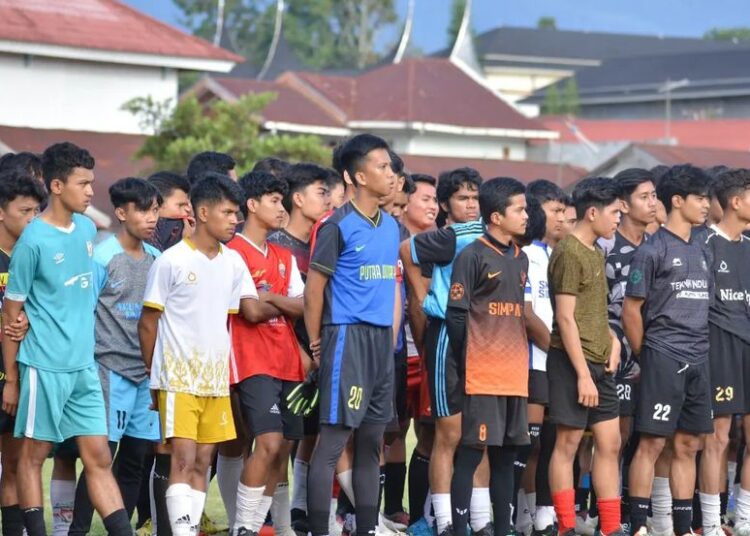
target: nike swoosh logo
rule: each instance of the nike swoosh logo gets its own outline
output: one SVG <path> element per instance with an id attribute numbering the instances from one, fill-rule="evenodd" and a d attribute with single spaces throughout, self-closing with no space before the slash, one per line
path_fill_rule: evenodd
<path id="1" fill-rule="evenodd" d="M 496 271 L 498 272 L 489 272 L 488 275 L 488 279 L 492 279 L 496 277 L 501 274 L 501 271 Z"/>
<path id="2" fill-rule="evenodd" d="M 117 288 L 123 285 L 126 281 L 125 279 L 121 279 L 121 280 L 110 283 L 110 287 L 113 289 Z"/>
<path id="3" fill-rule="evenodd" d="M 361 245 L 359 246 L 355 246 L 355 251 L 358 252 L 362 251 L 365 247 L 365 245 Z"/>

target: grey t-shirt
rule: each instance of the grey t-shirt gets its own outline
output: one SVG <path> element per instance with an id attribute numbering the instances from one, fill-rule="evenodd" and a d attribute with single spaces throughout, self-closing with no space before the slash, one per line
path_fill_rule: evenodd
<path id="1" fill-rule="evenodd" d="M 95 356 L 98 363 L 108 369 L 136 383 L 146 380 L 147 376 L 141 354 L 137 327 L 143 304 L 143 299 L 149 270 L 154 261 L 160 254 L 156 248 L 144 243 L 144 255 L 138 259 L 132 257 L 125 252 L 116 236 L 111 236 L 96 246 L 94 252 L 98 299 L 96 310 L 95 339 Z"/>
<path id="2" fill-rule="evenodd" d="M 698 364 L 708 360 L 708 318 L 713 286 L 710 257 L 699 236 L 694 233 L 690 240 L 686 242 L 662 226 L 649 240 L 638 248 L 632 260 L 625 296 L 644 298 L 643 314 L 644 324 L 644 346 L 684 363 Z"/>

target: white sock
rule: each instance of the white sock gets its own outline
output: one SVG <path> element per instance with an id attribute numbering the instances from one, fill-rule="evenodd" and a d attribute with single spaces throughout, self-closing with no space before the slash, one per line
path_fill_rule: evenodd
<path id="1" fill-rule="evenodd" d="M 53 527 L 52 536 L 67 536 L 72 520 L 75 496 L 76 480 L 64 480 L 52 479 L 50 485 L 50 499 L 52 507 Z"/>
<path id="2" fill-rule="evenodd" d="M 260 530 L 263 526 L 266 520 L 269 511 L 273 501 L 273 496 L 262 495 L 259 502 L 258 507 L 253 518 L 253 531 L 260 532 Z"/>
<path id="3" fill-rule="evenodd" d="M 536 492 L 530 492 L 532 493 L 527 493 L 525 498 L 528 509 L 531 516 L 534 517 L 536 513 Z"/>
<path id="4" fill-rule="evenodd" d="M 728 490 L 730 493 L 735 484 L 736 475 L 737 471 L 737 463 L 729 461 L 727 465 L 728 486 Z"/>
<path id="5" fill-rule="evenodd" d="M 173 536 L 190 536 L 191 532 L 191 515 L 193 506 L 192 497 L 193 491 L 189 485 L 184 483 L 170 485 L 167 489 L 165 497 L 171 527 Z"/>
<path id="6" fill-rule="evenodd" d="M 479 531 L 489 524 L 491 520 L 491 502 L 489 488 L 481 488 L 473 487 L 470 503 L 470 524 L 473 531 Z"/>
<path id="7" fill-rule="evenodd" d="M 670 531 L 673 527 L 672 518 L 672 497 L 668 477 L 655 477 L 653 483 L 651 499 L 652 507 L 652 531 L 661 533 Z"/>
<path id="8" fill-rule="evenodd" d="M 427 522 L 430 527 L 434 527 L 434 518 L 432 514 L 432 492 L 428 488 L 428 492 L 423 507 L 423 516 Z"/>
<path id="9" fill-rule="evenodd" d="M 541 531 L 554 524 L 555 518 L 554 506 L 537 506 L 535 515 L 534 520 L 534 525 L 536 530 Z"/>
<path id="10" fill-rule="evenodd" d="M 437 532 L 438 535 L 451 524 L 452 517 L 450 493 L 437 493 L 439 494 L 432 493 L 432 501 Z"/>
<path id="11" fill-rule="evenodd" d="M 337 526 L 337 520 L 336 511 L 338 502 L 338 498 L 331 498 L 329 509 L 329 535 L 337 532 L 341 533 L 341 527 Z"/>
<path id="12" fill-rule="evenodd" d="M 276 487 L 271 505 L 271 513 L 275 535 L 280 536 L 291 533 L 291 516 L 289 492 L 289 486 L 288 482 L 279 482 Z"/>
<path id="13" fill-rule="evenodd" d="M 307 482 L 309 463 L 295 458 L 293 466 L 292 495 L 292 499 L 291 508 L 301 510 L 307 513 Z"/>
<path id="14" fill-rule="evenodd" d="M 266 486 L 254 487 L 245 486 L 241 481 L 238 485 L 236 507 L 236 514 L 234 526 L 235 531 L 242 527 L 257 532 L 261 527 L 253 528 L 255 514 L 258 508 Z"/>
<path id="15" fill-rule="evenodd" d="M 518 510 L 516 516 L 516 528 L 518 532 L 525 532 L 526 529 L 532 525 L 532 517 L 526 499 L 527 495 L 523 489 L 520 489 L 517 495 L 517 502 Z"/>
<path id="16" fill-rule="evenodd" d="M 721 527 L 720 502 L 720 494 L 706 494 L 701 492 L 699 495 L 702 517 L 703 530 L 703 534 L 708 534 L 710 530 Z"/>
<path id="17" fill-rule="evenodd" d="M 199 527 L 200 525 L 203 512 L 206 500 L 206 492 L 194 489 L 191 489 L 191 512 L 190 516 L 192 525 L 194 527 Z"/>
<path id="18" fill-rule="evenodd" d="M 237 489 L 244 465 L 244 459 L 242 456 L 236 457 L 229 457 L 218 454 L 217 461 L 217 469 L 216 478 L 221 498 L 225 507 L 230 534 L 233 528 L 236 514 Z"/>
<path id="19" fill-rule="evenodd" d="M 736 503 L 735 524 L 741 521 L 744 522 L 750 522 L 750 492 L 740 487 L 736 499 Z"/>
<path id="20" fill-rule="evenodd" d="M 346 494 L 352 505 L 352 506 L 356 506 L 354 497 L 352 477 L 353 477 L 353 470 L 349 470 L 338 473 L 336 476 L 339 482 L 341 488 Z"/>

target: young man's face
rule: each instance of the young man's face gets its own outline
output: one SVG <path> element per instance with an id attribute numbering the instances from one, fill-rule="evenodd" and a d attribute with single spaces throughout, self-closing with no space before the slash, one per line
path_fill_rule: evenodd
<path id="1" fill-rule="evenodd" d="M 494 213 L 491 218 L 498 220 L 491 222 L 497 224 L 503 232 L 514 237 L 522 237 L 525 233 L 528 220 L 528 215 L 526 212 L 526 199 L 525 194 L 518 194 L 510 198 L 504 214 Z"/>
<path id="2" fill-rule="evenodd" d="M 330 208 L 331 204 L 331 196 L 327 184 L 323 181 L 316 181 L 292 195 L 292 203 L 296 210 L 300 210 L 303 216 L 307 219 L 314 222 L 318 221 Z"/>
<path id="3" fill-rule="evenodd" d="M 577 218 L 576 211 L 574 206 L 566 206 L 564 211 L 563 236 L 567 236 L 570 232 L 572 232 L 577 222 Z"/>
<path id="4" fill-rule="evenodd" d="M 257 224 L 270 231 L 280 229 L 286 221 L 287 215 L 282 203 L 283 196 L 279 193 L 270 193 L 262 195 L 259 199 L 250 199 L 247 201 L 249 214 L 248 219 L 253 218 Z"/>
<path id="5" fill-rule="evenodd" d="M 217 203 L 200 205 L 198 209 L 197 219 L 201 225 L 205 226 L 208 234 L 216 240 L 223 242 L 229 241 L 234 235 L 239 220 L 237 214 L 239 210 L 239 206 L 231 201 L 225 199 Z"/>
<path id="6" fill-rule="evenodd" d="M 387 205 L 383 207 L 385 211 L 391 215 L 395 219 L 399 220 L 403 217 L 408 201 L 408 194 L 402 191 L 397 191 L 393 196 L 392 200 Z"/>
<path id="7" fill-rule="evenodd" d="M 543 203 L 542 207 L 545 213 L 546 223 L 545 238 L 551 241 L 558 242 L 565 236 L 565 204 L 557 200 L 551 200 Z"/>
<path id="8" fill-rule="evenodd" d="M 356 174 L 357 188 L 366 188 L 378 197 L 384 197 L 389 195 L 394 189 L 396 185 L 396 176 L 391 167 L 390 155 L 386 149 L 376 149 L 369 152 L 360 167 Z"/>
<path id="9" fill-rule="evenodd" d="M 35 198 L 26 196 L 18 196 L 5 206 L 0 208 L 0 223 L 13 238 L 17 240 L 27 225 L 39 212 L 40 203 Z"/>
<path id="10" fill-rule="evenodd" d="M 644 225 L 650 225 L 656 220 L 657 208 L 657 200 L 655 187 L 650 180 L 641 184 L 633 191 L 628 200 L 622 200 L 622 212 L 627 215 L 630 219 Z"/>
<path id="11" fill-rule="evenodd" d="M 52 193 L 59 195 L 61 201 L 66 208 L 72 212 L 78 213 L 82 213 L 90 206 L 93 195 L 93 189 L 94 175 L 93 171 L 82 167 L 75 167 L 65 181 L 57 180 L 53 180 L 51 186 Z"/>
<path id="12" fill-rule="evenodd" d="M 684 199 L 677 196 L 673 196 L 673 210 L 679 210 L 684 219 L 693 225 L 700 225 L 706 222 L 710 206 L 710 199 L 708 195 L 688 194 Z M 680 199 L 682 203 L 676 204 L 674 201 Z"/>
<path id="13" fill-rule="evenodd" d="M 179 188 L 175 188 L 164 200 L 160 208 L 159 215 L 161 218 L 180 219 L 190 217 L 192 210 L 188 194 Z"/>
<path id="14" fill-rule="evenodd" d="M 145 210 L 140 210 L 133 202 L 129 203 L 124 207 L 120 207 L 115 210 L 115 214 L 130 235 L 140 240 L 148 240 L 153 236 L 159 216 L 159 206 L 155 198 L 150 207 Z"/>
<path id="15" fill-rule="evenodd" d="M 606 206 L 599 208 L 595 208 L 587 210 L 587 215 L 592 209 L 594 212 L 594 218 L 592 222 L 592 227 L 595 234 L 599 237 L 609 239 L 613 237 L 620 222 L 621 214 L 621 202 L 619 199 L 614 202 Z"/>
<path id="16" fill-rule="evenodd" d="M 463 183 L 460 187 L 448 200 L 447 206 L 443 206 L 451 222 L 456 223 L 461 223 L 478 220 L 480 215 L 478 198 L 479 196 L 478 188 L 472 183 Z"/>
<path id="17" fill-rule="evenodd" d="M 736 210 L 738 219 L 746 223 L 750 223 L 750 189 L 746 189 L 737 196 L 738 200 Z M 729 200 L 730 206 L 733 202 L 733 196 Z"/>
<path id="18" fill-rule="evenodd" d="M 330 190 L 330 206 L 335 209 L 341 207 L 345 202 L 345 198 L 346 190 L 344 184 L 340 183 L 336 183 Z"/>
<path id="19" fill-rule="evenodd" d="M 427 229 L 432 227 L 435 223 L 439 208 L 436 195 L 436 187 L 426 182 L 415 182 L 416 191 L 409 196 L 404 216 L 405 220 L 413 224 L 413 226 L 419 229 Z"/>

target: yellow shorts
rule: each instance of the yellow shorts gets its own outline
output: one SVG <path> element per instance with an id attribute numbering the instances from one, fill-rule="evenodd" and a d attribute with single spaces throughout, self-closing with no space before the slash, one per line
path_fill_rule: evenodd
<path id="1" fill-rule="evenodd" d="M 159 391 L 159 412 L 163 439 L 176 438 L 190 439 L 200 443 L 218 443 L 234 439 L 236 435 L 230 397 L 199 397 L 191 394 Z"/>

